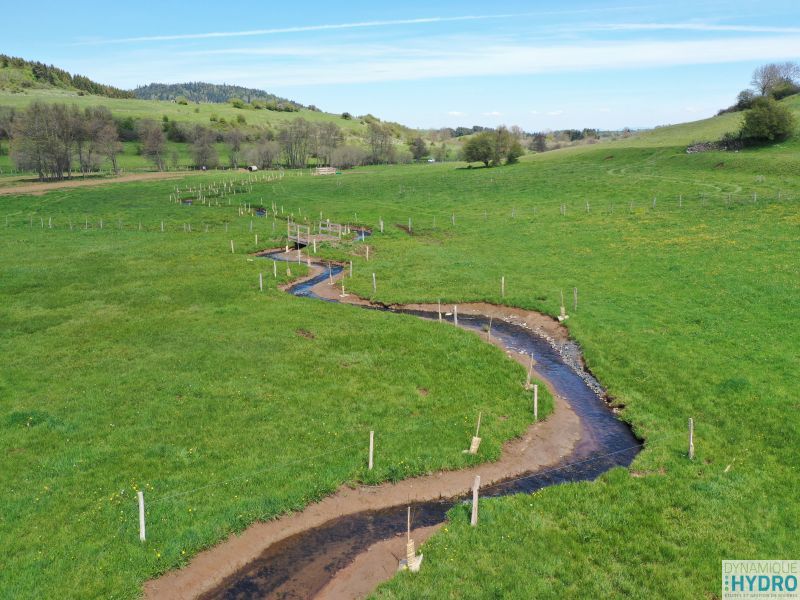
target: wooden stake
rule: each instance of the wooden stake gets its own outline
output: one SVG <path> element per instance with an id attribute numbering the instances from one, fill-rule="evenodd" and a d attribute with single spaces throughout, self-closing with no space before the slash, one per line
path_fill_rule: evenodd
<path id="1" fill-rule="evenodd" d="M 505 278 L 503 275 L 501 278 L 501 297 L 505 298 Z"/>
<path id="2" fill-rule="evenodd" d="M 369 471 L 373 469 L 374 445 L 374 431 L 370 431 L 369 444 L 369 454 L 368 465 Z"/>
<path id="3" fill-rule="evenodd" d="M 353 276 L 353 263 L 351 259 L 349 262 L 349 277 L 352 278 Z"/>
<path id="4" fill-rule="evenodd" d="M 259 273 L 259 288 L 263 293 L 263 274 L 261 273 Z"/>
<path id="5" fill-rule="evenodd" d="M 439 299 L 437 302 L 437 306 L 438 320 L 439 322 L 443 322 L 442 321 L 441 300 Z"/>
<path id="6" fill-rule="evenodd" d="M 479 475 L 476 475 L 474 481 L 472 491 L 472 501 L 471 524 L 473 527 L 477 526 L 478 520 L 478 501 L 479 497 L 480 477 Z"/>
<path id="7" fill-rule="evenodd" d="M 458 326 L 458 318 L 457 305 L 454 305 L 453 316 L 454 314 L 454 325 Z"/>
<path id="8" fill-rule="evenodd" d="M 143 493 L 140 489 L 137 493 L 139 512 L 139 537 L 141 542 L 144 542 L 146 540 L 145 519 L 145 510 Z"/>
<path id="9" fill-rule="evenodd" d="M 258 243 L 258 234 L 255 234 L 255 244 L 257 247 Z"/>
<path id="10" fill-rule="evenodd" d="M 373 294 L 377 293 L 376 292 L 376 275 L 373 271 L 372 276 L 372 280 Z"/>
<path id="11" fill-rule="evenodd" d="M 369 261 L 369 255 L 370 247 L 368 246 L 366 246 L 366 261 Z"/>
<path id="12" fill-rule="evenodd" d="M 694 427 L 693 418 L 689 418 L 688 423 L 689 433 L 688 456 L 690 460 L 693 460 L 695 455 L 694 443 L 693 439 L 694 433 Z"/>
<path id="13" fill-rule="evenodd" d="M 575 313 L 577 311 L 578 303 L 578 291 L 577 287 L 574 287 L 574 309 Z"/>
<path id="14" fill-rule="evenodd" d="M 538 421 L 538 384 L 533 384 L 533 403 L 534 421 Z"/>
<path id="15" fill-rule="evenodd" d="M 274 278 L 277 278 L 277 263 L 274 259 L 273 261 L 273 272 Z"/>
<path id="16" fill-rule="evenodd" d="M 234 244 L 233 240 L 230 240 L 231 253 L 234 253 Z"/>

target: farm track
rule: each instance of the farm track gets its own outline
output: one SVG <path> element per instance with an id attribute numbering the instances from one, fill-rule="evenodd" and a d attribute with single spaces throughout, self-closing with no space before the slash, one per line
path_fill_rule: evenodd
<path id="1" fill-rule="evenodd" d="M 420 506 L 440 504 L 442 514 L 453 502 L 442 504 L 442 498 L 456 498 L 467 493 L 476 475 L 480 475 L 482 489 L 508 481 L 569 468 L 564 464 L 575 457 L 585 458 L 602 446 L 596 433 L 559 392 L 558 388 L 538 366 L 534 373 L 548 388 L 554 399 L 554 411 L 547 419 L 531 424 L 522 436 L 504 444 L 501 460 L 455 471 L 445 471 L 376 486 L 342 487 L 334 494 L 298 512 L 267 522 L 254 524 L 239 536 L 234 536 L 197 556 L 185 567 L 148 582 L 144 589 L 146 598 L 173 599 L 238 597 L 236 589 L 247 590 L 246 597 L 279 597 L 362 598 L 397 571 L 397 557 L 404 554 L 404 537 L 390 537 L 356 550 L 350 549 L 343 561 L 340 542 L 328 553 L 302 537 L 317 530 L 335 529 L 337 522 L 362 515 L 373 516 L 393 507 Z M 536 332 L 554 347 L 568 343 L 568 331 L 550 317 L 521 309 L 483 304 L 459 304 L 460 327 L 474 331 L 485 341 L 503 349 L 508 357 L 527 367 L 530 354 L 508 348 L 497 334 L 492 336 L 461 323 L 471 318 L 490 318 Z M 377 309 L 410 312 L 414 314 L 436 312 L 438 306 L 421 304 L 386 307 L 351 294 L 342 297 L 338 283 L 344 275 L 343 270 L 329 278 L 326 270 L 321 264 L 312 264 L 310 275 L 285 286 L 285 291 L 293 290 L 304 283 L 319 280 L 307 290 L 316 298 Z M 275 578 L 274 569 L 282 560 L 290 563 L 286 568 L 290 574 L 279 573 L 280 585 L 259 590 L 261 569 L 267 564 L 270 577 Z M 412 530 L 412 536 L 419 545 L 442 525 L 441 520 L 435 523 L 423 522 Z M 284 556 L 298 551 L 312 556 L 304 567 L 296 567 L 300 573 L 292 573 L 293 563 Z M 571 480 L 594 478 L 579 470 L 579 474 L 541 483 L 540 487 Z M 296 255 L 273 251 L 270 256 L 279 260 L 296 259 Z M 510 485 L 507 492 L 499 491 L 495 495 L 526 490 Z M 603 405 L 602 410 L 610 415 L 610 411 Z"/>
<path id="2" fill-rule="evenodd" d="M 28 182 L 21 184 L 4 187 L 0 184 L 0 195 L 21 195 L 25 194 L 40 195 L 50 191 L 72 188 L 88 187 L 130 182 L 134 182 L 182 178 L 188 175 L 197 175 L 199 171 L 173 171 L 171 172 L 156 172 L 134 173 L 107 178 L 80 178 L 51 182 Z"/>

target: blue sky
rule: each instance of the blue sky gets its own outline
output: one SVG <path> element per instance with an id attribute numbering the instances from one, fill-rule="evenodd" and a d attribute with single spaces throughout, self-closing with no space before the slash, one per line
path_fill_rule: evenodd
<path id="1" fill-rule="evenodd" d="M 753 68 L 767 61 L 800 60 L 800 2 L 775 2 L 682 0 L 663 2 L 471 2 L 297 2 L 142 2 L 134 3 L 52 2 L 46 0 L 25 11 L 17 1 L 1 13 L 13 16 L 13 27 L 3 26 L 0 52 L 46 62 L 125 88 L 152 82 L 210 81 L 256 87 L 334 112 L 368 113 L 418 127 L 517 124 L 529 131 L 573 127 L 642 127 L 700 119 L 733 102 L 737 92 L 748 85 Z"/>

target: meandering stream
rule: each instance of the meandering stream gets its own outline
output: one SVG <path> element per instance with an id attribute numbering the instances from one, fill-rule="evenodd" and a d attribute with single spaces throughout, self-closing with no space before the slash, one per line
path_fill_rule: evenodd
<path id="1" fill-rule="evenodd" d="M 492 319 L 491 336 L 506 349 L 534 356 L 538 375 L 547 381 L 552 391 L 564 398 L 581 420 L 582 434 L 571 453 L 554 466 L 535 470 L 481 490 L 481 497 L 533 492 L 546 486 L 593 479 L 615 466 L 628 466 L 642 447 L 628 425 L 617 418 L 600 395 L 602 387 L 581 365 L 579 348 L 573 343 L 558 344 L 519 323 Z M 391 538 L 405 531 L 405 504 L 340 517 L 282 540 L 270 546 L 258 557 L 202 597 L 231 599 L 250 598 L 312 598 L 339 572 L 374 543 Z M 414 527 L 423 527 L 443 522 L 449 508 L 467 499 L 457 497 L 445 501 L 437 500 L 413 504 Z M 343 268 L 333 264 L 316 276 L 292 286 L 288 291 L 294 295 L 328 301 L 337 301 L 315 294 L 315 287 L 340 274 Z M 458 325 L 471 330 L 485 331 L 489 324 L 489 316 L 464 314 L 458 316 Z M 425 319 L 438 319 L 438 313 L 368 306 L 364 308 L 412 314 Z M 282 253 L 276 252 L 264 256 L 277 260 L 286 260 Z M 452 322 L 452 315 L 444 318 Z"/>

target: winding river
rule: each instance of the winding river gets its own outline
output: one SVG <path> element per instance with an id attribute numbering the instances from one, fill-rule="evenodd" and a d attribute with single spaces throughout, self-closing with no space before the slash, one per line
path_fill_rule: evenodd
<path id="1" fill-rule="evenodd" d="M 629 465 L 641 448 L 641 442 L 635 438 L 629 426 L 617 418 L 604 401 L 602 387 L 583 367 L 579 349 L 571 340 L 560 344 L 519 322 L 494 318 L 491 324 L 493 342 L 512 352 L 532 355 L 536 362 L 536 375 L 545 380 L 552 392 L 564 399 L 580 420 L 581 434 L 570 453 L 553 465 L 535 469 L 492 485 L 481 491 L 481 497 L 533 492 L 541 488 L 562 483 L 591 480 L 613 467 Z M 285 538 L 271 545 L 254 560 L 228 577 L 215 588 L 200 597 L 209 599 L 276 598 L 310 598 L 319 594 L 338 573 L 375 544 L 405 533 L 406 503 L 389 507 L 346 515 Z M 433 500 L 413 504 L 414 528 L 422 528 L 443 523 L 448 510 L 467 497 L 456 497 L 446 500 Z M 343 266 L 329 265 L 314 277 L 291 286 L 288 290 L 292 295 L 327 301 L 338 301 L 318 295 L 314 288 L 343 273 Z M 479 314 L 458 314 L 458 326 L 481 333 L 490 325 L 490 317 Z M 369 305 L 363 308 L 412 314 L 425 319 L 439 319 L 436 312 Z M 288 260 L 281 251 L 262 255 L 275 260 Z M 444 318 L 452 323 L 452 315 Z"/>

